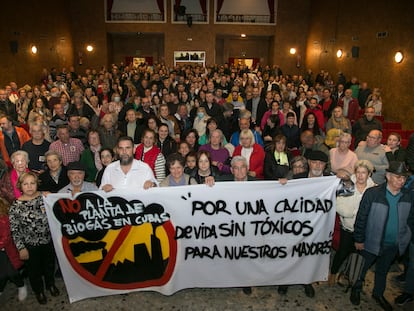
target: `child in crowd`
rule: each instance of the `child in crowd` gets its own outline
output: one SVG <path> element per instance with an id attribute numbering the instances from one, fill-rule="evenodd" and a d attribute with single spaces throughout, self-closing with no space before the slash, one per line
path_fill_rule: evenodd
<path id="1" fill-rule="evenodd" d="M 194 151 L 192 151 L 188 153 L 185 158 L 186 159 L 185 172 L 187 174 L 191 174 L 192 171 L 196 168 L 197 158 L 197 153 Z"/>

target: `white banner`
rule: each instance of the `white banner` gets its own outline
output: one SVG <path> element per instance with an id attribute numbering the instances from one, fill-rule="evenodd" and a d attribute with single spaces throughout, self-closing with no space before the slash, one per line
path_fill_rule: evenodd
<path id="1" fill-rule="evenodd" d="M 61 194 L 48 195 L 46 199 L 48 218 L 57 255 L 71 303 L 89 297 L 118 294 L 142 290 L 153 290 L 168 295 L 185 288 L 204 287 L 229 287 L 292 284 L 306 284 L 327 279 L 330 249 L 335 217 L 335 191 L 339 181 L 335 176 L 308 179 L 290 180 L 285 186 L 273 181 L 241 182 L 221 182 L 212 187 L 204 185 L 150 189 L 145 191 L 83 193 L 72 199 Z"/>

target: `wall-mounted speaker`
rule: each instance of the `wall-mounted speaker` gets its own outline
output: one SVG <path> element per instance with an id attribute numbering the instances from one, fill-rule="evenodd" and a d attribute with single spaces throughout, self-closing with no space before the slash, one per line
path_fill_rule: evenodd
<path id="1" fill-rule="evenodd" d="M 189 15 L 187 17 L 187 23 L 188 27 L 191 27 L 193 22 L 192 19 L 192 17 L 193 16 Z"/>
<path id="2" fill-rule="evenodd" d="M 358 58 L 359 56 L 359 47 L 357 46 L 353 46 L 351 50 L 352 56 L 354 58 Z"/>
<path id="3" fill-rule="evenodd" d="M 182 16 L 184 16 L 186 13 L 186 7 L 184 6 L 177 6 L 175 7 L 177 15 Z"/>
<path id="4" fill-rule="evenodd" d="M 17 54 L 18 50 L 18 42 L 17 40 L 13 40 L 9 42 L 10 48 L 11 53 L 13 54 Z"/>

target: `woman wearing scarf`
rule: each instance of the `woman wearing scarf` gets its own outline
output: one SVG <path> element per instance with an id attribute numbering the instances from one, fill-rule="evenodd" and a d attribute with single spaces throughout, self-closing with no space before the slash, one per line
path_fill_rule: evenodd
<path id="1" fill-rule="evenodd" d="M 280 134 L 275 136 L 273 140 L 273 144 L 270 150 L 266 152 L 264 163 L 264 176 L 266 180 L 277 180 L 280 178 L 286 178 L 290 168 L 289 164 L 291 159 L 291 154 L 287 151 L 286 144 L 286 137 Z"/>

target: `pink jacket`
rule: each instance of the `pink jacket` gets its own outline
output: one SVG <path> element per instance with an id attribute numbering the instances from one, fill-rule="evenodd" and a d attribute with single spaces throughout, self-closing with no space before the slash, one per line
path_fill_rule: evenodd
<path id="1" fill-rule="evenodd" d="M 270 110 L 269 110 L 264 113 L 264 114 L 261 121 L 261 126 L 260 126 L 262 131 L 263 131 L 266 125 L 268 118 L 272 115 L 272 111 Z M 279 110 L 278 114 L 280 122 L 279 127 L 283 126 L 285 122 L 284 117 L 284 116 L 283 112 Z"/>

